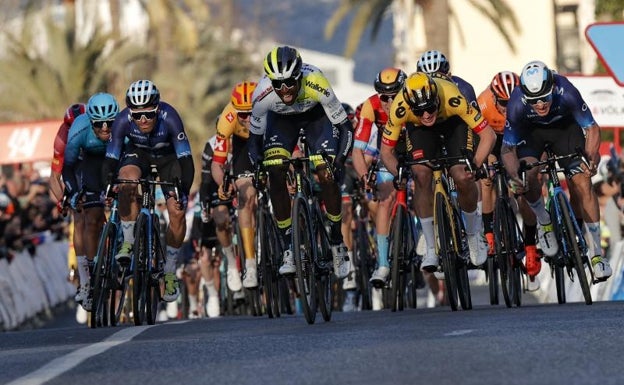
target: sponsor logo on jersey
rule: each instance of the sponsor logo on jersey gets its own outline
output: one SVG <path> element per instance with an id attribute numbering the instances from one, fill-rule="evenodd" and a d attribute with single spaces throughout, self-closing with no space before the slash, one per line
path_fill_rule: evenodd
<path id="1" fill-rule="evenodd" d="M 417 149 L 411 153 L 412 155 L 412 159 L 416 160 L 421 159 L 424 157 L 424 151 L 421 149 Z"/>
<path id="2" fill-rule="evenodd" d="M 228 122 L 231 123 L 235 120 L 234 116 L 232 112 L 228 112 L 225 117 Z"/>
<path id="3" fill-rule="evenodd" d="M 401 119 L 406 115 L 407 111 L 405 107 L 401 105 L 395 110 L 395 116 L 400 119 Z"/>
<path id="4" fill-rule="evenodd" d="M 263 92 L 258 95 L 253 101 L 254 103 L 261 100 L 271 93 L 273 90 L 273 88 L 272 87 L 268 87 L 264 89 Z"/>
<path id="5" fill-rule="evenodd" d="M 186 140 L 186 136 L 184 132 L 180 132 L 179 134 L 178 132 L 177 139 L 179 141 L 184 141 Z"/>
<path id="6" fill-rule="evenodd" d="M 322 87 L 317 83 L 315 83 L 309 80 L 305 80 L 307 81 L 305 82 L 306 86 L 323 94 L 327 97 L 328 97 L 331 95 L 328 89 Z"/>
<path id="7" fill-rule="evenodd" d="M 224 152 L 225 150 L 225 139 L 222 137 L 218 137 L 214 145 L 214 151 L 217 152 Z"/>
<path id="8" fill-rule="evenodd" d="M 481 119 L 482 116 L 480 112 L 477 112 L 474 118 L 475 123 L 476 122 L 480 119 Z"/>
<path id="9" fill-rule="evenodd" d="M 448 103 L 451 107 L 455 108 L 459 106 L 461 104 L 461 100 L 462 98 L 459 94 L 458 96 L 452 97 L 448 99 Z"/>

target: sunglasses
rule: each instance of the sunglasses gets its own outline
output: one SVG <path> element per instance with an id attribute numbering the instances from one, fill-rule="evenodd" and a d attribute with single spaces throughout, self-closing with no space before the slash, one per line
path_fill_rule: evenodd
<path id="1" fill-rule="evenodd" d="M 275 90 L 278 90 L 282 92 L 289 91 L 293 89 L 296 86 L 300 76 L 300 74 L 297 76 L 282 80 L 271 80 L 272 86 Z"/>
<path id="2" fill-rule="evenodd" d="M 237 114 L 238 118 L 243 119 L 247 119 L 251 116 L 251 112 L 237 112 Z"/>
<path id="3" fill-rule="evenodd" d="M 495 97 L 496 103 L 502 107 L 507 107 L 509 99 L 500 99 Z"/>
<path id="4" fill-rule="evenodd" d="M 396 94 L 380 94 L 379 97 L 382 102 L 386 102 L 386 103 L 392 100 L 396 97 Z"/>
<path id="5" fill-rule="evenodd" d="M 145 117 L 146 120 L 151 120 L 155 118 L 157 116 L 158 112 L 158 107 L 153 108 L 155 109 L 144 111 L 136 112 L 130 111 L 130 116 L 131 114 L 132 119 L 138 121 Z"/>
<path id="6" fill-rule="evenodd" d="M 105 123 L 107 127 L 108 128 L 112 127 L 114 120 L 102 120 L 100 121 L 93 121 L 92 124 L 94 128 L 98 129 L 102 129 Z"/>
<path id="7" fill-rule="evenodd" d="M 548 103 L 552 101 L 552 89 L 548 94 L 541 96 L 533 98 L 524 97 L 529 105 L 535 105 L 541 102 L 542 103 Z"/>
<path id="8" fill-rule="evenodd" d="M 425 112 L 429 114 L 432 114 L 436 112 L 438 108 L 437 104 L 434 104 L 427 107 L 420 109 L 412 109 L 412 111 L 417 117 L 421 117 L 423 116 Z"/>

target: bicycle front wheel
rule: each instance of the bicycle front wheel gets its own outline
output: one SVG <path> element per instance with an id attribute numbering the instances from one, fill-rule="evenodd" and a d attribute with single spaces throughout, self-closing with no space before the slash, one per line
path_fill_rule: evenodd
<path id="1" fill-rule="evenodd" d="M 261 278 L 262 288 L 265 299 L 267 314 L 269 318 L 280 317 L 280 294 L 279 275 L 277 270 L 278 262 L 277 257 L 282 253 L 276 227 L 269 212 L 262 210 L 259 215 L 257 227 L 258 231 L 257 236 L 260 241 L 259 250 L 260 248 L 260 259 L 262 276 Z"/>
<path id="2" fill-rule="evenodd" d="M 392 244 L 390 248 L 391 252 L 391 288 L 390 292 L 391 304 L 391 309 L 394 313 L 397 309 L 401 311 L 404 310 L 405 278 L 403 271 L 403 266 L 404 262 L 407 257 L 406 252 L 406 242 L 407 244 L 406 234 L 408 215 L 405 207 L 399 205 L 396 211 L 392 227 Z"/>
<path id="3" fill-rule="evenodd" d="M 571 260 L 576 271 L 578 279 L 586 304 L 590 305 L 593 303 L 585 269 L 583 260 L 583 256 L 580 251 L 576 235 L 575 227 L 573 223 L 573 218 L 568 206 L 566 198 L 561 194 L 557 194 L 557 201 L 560 207 L 561 211 L 563 229 L 562 230 L 564 241 L 568 246 L 568 256 Z M 577 236 L 582 237 L 583 233 Z"/>
<path id="4" fill-rule="evenodd" d="M 509 216 L 508 208 L 503 197 L 497 198 L 494 217 L 494 230 L 496 255 L 496 259 L 500 276 L 500 282 L 504 301 L 507 307 L 512 307 L 513 286 L 512 281 L 512 263 L 511 258 L 512 246 L 510 229 L 511 227 L 510 223 L 512 219 Z"/>
<path id="5" fill-rule="evenodd" d="M 293 253 L 296 269 L 296 288 L 302 307 L 306 321 L 311 325 L 315 322 L 317 308 L 315 267 L 314 264 L 316 248 L 310 214 L 307 201 L 305 197 L 299 196 L 294 199 L 292 211 L 292 219 Z"/>
<path id="6" fill-rule="evenodd" d="M 114 258 L 116 239 L 116 228 L 113 223 L 107 222 L 103 228 L 96 256 L 97 261 L 94 268 L 92 280 L 93 297 L 90 326 L 93 328 L 100 326 L 107 326 L 109 319 L 108 315 L 109 307 L 109 301 L 111 297 L 112 278 L 111 269 L 111 265 Z"/>
<path id="7" fill-rule="evenodd" d="M 140 213 L 135 224 L 135 241 L 133 251 L 134 255 L 133 270 L 133 312 L 134 324 L 138 326 L 142 325 L 146 320 L 146 311 L 148 292 L 150 286 L 149 271 L 147 264 L 149 260 L 148 230 L 148 220 L 147 215 Z"/>
<path id="8" fill-rule="evenodd" d="M 435 209 L 434 216 L 437 233 L 437 237 L 439 244 L 439 257 L 440 257 L 445 279 L 444 284 L 450 307 L 455 312 L 458 308 L 458 285 L 456 271 L 456 257 L 453 244 L 451 222 L 447 208 L 450 203 L 445 195 L 441 193 L 436 193 L 435 198 Z"/>

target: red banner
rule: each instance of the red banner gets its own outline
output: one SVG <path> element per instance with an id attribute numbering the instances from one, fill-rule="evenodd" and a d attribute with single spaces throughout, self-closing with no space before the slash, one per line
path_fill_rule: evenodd
<path id="1" fill-rule="evenodd" d="M 0 164 L 10 164 L 37 161 L 52 161 L 54 141 L 60 125 L 61 121 L 56 120 L 54 121 L 46 121 L 22 123 L 0 124 Z"/>

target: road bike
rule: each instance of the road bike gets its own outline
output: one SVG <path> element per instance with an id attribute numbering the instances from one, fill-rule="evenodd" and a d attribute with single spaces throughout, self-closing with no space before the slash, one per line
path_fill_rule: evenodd
<path id="1" fill-rule="evenodd" d="M 593 271 L 587 257 L 588 248 L 582 231 L 576 219 L 568 197 L 560 183 L 558 172 L 563 171 L 557 166 L 558 161 L 568 159 L 579 159 L 586 167 L 590 167 L 583 152 L 580 148 L 574 153 L 560 156 L 555 154 L 550 143 L 547 143 L 544 150 L 546 159 L 530 163 L 522 163 L 520 167 L 521 177 L 525 178 L 525 171 L 537 167 L 542 167 L 539 172 L 548 176 L 547 186 L 548 190 L 546 207 L 551 216 L 551 220 L 559 246 L 559 252 L 553 257 L 545 256 L 545 261 L 549 263 L 555 279 L 558 303 L 562 304 L 566 302 L 566 290 L 565 274 L 572 281 L 578 280 L 586 304 L 591 305 L 593 301 L 585 268 L 589 269 L 592 282 L 595 282 Z"/>

